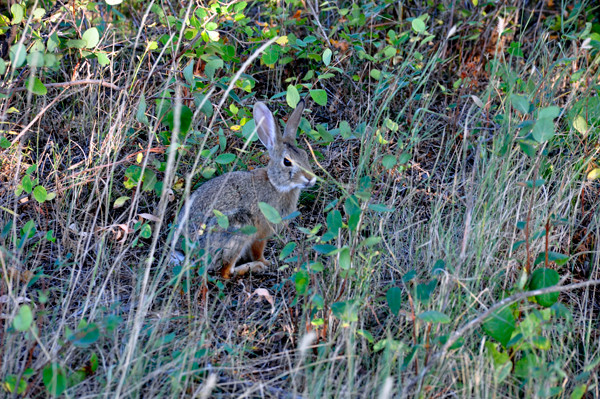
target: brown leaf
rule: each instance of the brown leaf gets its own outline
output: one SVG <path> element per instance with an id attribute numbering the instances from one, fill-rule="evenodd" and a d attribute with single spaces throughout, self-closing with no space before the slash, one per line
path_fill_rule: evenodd
<path id="1" fill-rule="evenodd" d="M 155 216 L 151 214 L 146 213 L 142 213 L 137 215 L 140 217 L 151 221 L 158 222 L 160 221 L 160 218 Z"/>

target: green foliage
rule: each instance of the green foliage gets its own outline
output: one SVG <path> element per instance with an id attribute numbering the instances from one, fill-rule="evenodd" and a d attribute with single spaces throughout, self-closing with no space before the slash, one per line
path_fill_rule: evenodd
<path id="1" fill-rule="evenodd" d="M 553 269 L 542 268 L 534 271 L 529 284 L 530 290 L 538 290 L 556 285 L 559 281 L 559 274 Z M 545 307 L 550 307 L 558 300 L 559 292 L 544 294 L 535 297 L 536 301 L 541 305 Z"/>
<path id="2" fill-rule="evenodd" d="M 66 370 L 57 363 L 52 363 L 44 368 L 43 373 L 43 382 L 49 394 L 55 397 L 59 396 L 66 390 L 68 386 L 67 375 Z"/>
<path id="3" fill-rule="evenodd" d="M 274 224 L 278 224 L 282 222 L 282 219 L 279 213 L 275 208 L 268 204 L 263 202 L 259 202 L 259 207 L 262 213 L 268 221 Z"/>
<path id="4" fill-rule="evenodd" d="M 321 89 L 313 89 L 315 90 L 310 90 L 309 93 L 312 99 L 319 105 L 324 106 L 326 105 L 328 100 L 326 91 Z"/>
<path id="5" fill-rule="evenodd" d="M 13 320 L 13 327 L 18 331 L 24 331 L 28 330 L 31 326 L 33 321 L 33 314 L 31 309 L 29 305 L 21 305 L 18 312 Z"/>
<path id="6" fill-rule="evenodd" d="M 398 287 L 392 287 L 387 291 L 386 296 L 387 303 L 393 315 L 398 315 L 401 308 L 402 298 L 401 293 L 401 289 Z"/>
<path id="7" fill-rule="evenodd" d="M 507 305 L 493 312 L 483 323 L 483 330 L 488 336 L 498 341 L 506 348 L 516 327 L 516 320 L 511 310 Z"/>
<path id="8" fill-rule="evenodd" d="M 435 323 L 446 324 L 451 322 L 451 319 L 445 314 L 441 312 L 437 311 L 427 311 L 418 315 L 417 317 L 422 320 L 428 323 Z"/>
<path id="9" fill-rule="evenodd" d="M 2 364 L 11 373 L 3 377 L 2 388 L 18 395 L 71 395 L 104 396 L 115 389 L 115 369 L 123 392 L 145 392 L 149 375 L 163 396 L 178 397 L 211 385 L 210 368 L 218 368 L 220 378 L 237 379 L 230 371 L 268 364 L 255 378 L 277 381 L 283 393 L 309 392 L 314 397 L 339 397 L 339 385 L 356 394 L 381 393 L 393 381 L 390 396 L 440 397 L 451 391 L 470 393 L 486 389 L 499 397 L 584 397 L 598 368 L 593 334 L 582 339 L 569 310 L 571 298 L 553 293 L 514 301 L 483 321 L 476 318 L 498 300 L 555 285 L 566 271 L 582 281 L 594 273 L 593 217 L 597 193 L 600 104 L 595 66 L 600 52 L 600 24 L 589 3 L 565 8 L 548 3 L 540 10 L 471 1 L 466 3 L 366 1 L 308 5 L 298 2 L 128 2 L 109 0 L 56 6 L 21 2 L 6 9 L 0 21 L 0 34 L 17 33 L 0 68 L 4 80 L 1 172 L 9 174 L 1 205 L 0 257 L 6 265 L 0 272 L 10 298 L 5 313 L 13 317 L 4 335 Z M 186 242 L 189 259 L 177 266 L 168 265 L 170 230 L 186 186 L 196 189 L 206 180 L 230 170 L 251 170 L 270 161 L 256 137 L 251 105 L 259 100 L 268 103 L 280 128 L 303 97 L 308 101 L 298 132 L 298 144 L 308 143 L 320 185 L 301 194 L 298 211 L 286 216 L 262 202 L 259 209 L 270 223 L 290 222 L 269 243 L 265 252 L 273 267 L 266 275 L 223 281 L 211 265 L 213 256 Z M 80 79 L 100 81 L 104 85 L 51 87 Z M 230 229 L 228 216 L 215 210 L 213 219 L 221 229 Z M 269 39 L 276 40 L 242 71 L 242 65 Z M 276 357 L 281 348 L 297 348 L 293 359 Z M 462 359 L 451 367 L 459 379 L 446 377 L 449 358 Z M 303 334 L 315 332 L 317 337 L 304 352 Z M 255 226 L 246 226 L 231 234 L 256 234 Z M 156 236 L 158 244 L 151 254 L 146 240 Z M 588 310 L 575 319 L 592 325 Z M 455 333 L 472 321 L 476 322 L 457 339 Z M 574 362 L 563 353 L 585 353 Z M 222 383 L 207 395 L 222 395 Z M 438 356 L 450 338 L 449 354 Z M 164 223 L 148 223 L 153 214 Z M 489 16 L 498 19 L 489 30 Z"/>

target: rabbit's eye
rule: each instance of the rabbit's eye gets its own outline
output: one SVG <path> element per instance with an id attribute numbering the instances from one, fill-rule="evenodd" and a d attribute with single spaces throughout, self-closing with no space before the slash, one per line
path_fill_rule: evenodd
<path id="1" fill-rule="evenodd" d="M 288 158 L 284 158 L 283 162 L 284 166 L 289 167 L 293 166 L 292 165 L 292 163 Z"/>

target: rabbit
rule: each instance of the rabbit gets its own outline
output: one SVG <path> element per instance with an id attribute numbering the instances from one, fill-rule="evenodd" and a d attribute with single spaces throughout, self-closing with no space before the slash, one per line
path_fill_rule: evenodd
<path id="1" fill-rule="evenodd" d="M 277 226 L 268 221 L 259 208 L 258 202 L 264 202 L 275 208 L 282 217 L 296 212 L 300 191 L 314 186 L 317 179 L 310 166 L 307 153 L 295 145 L 295 138 L 305 103 L 302 99 L 289 118 L 282 137 L 273 115 L 264 103 L 258 102 L 254 105 L 253 114 L 259 139 L 267 149 L 270 156 L 270 161 L 267 167 L 246 171 L 238 171 L 226 173 L 202 184 L 191 196 L 179 213 L 177 219 L 178 231 L 199 249 L 204 248 L 213 258 L 208 270 L 217 270 L 224 279 L 245 274 L 250 271 L 257 272 L 265 271 L 271 263 L 264 256 L 264 249 L 268 238 Z M 228 218 L 229 226 L 226 230 L 219 226 L 213 209 L 219 211 Z M 257 231 L 250 235 L 238 231 L 245 226 L 254 226 Z M 183 238 L 175 234 L 174 242 L 180 246 Z M 249 262 L 236 267 L 236 262 L 250 258 Z M 178 252 L 173 256 L 181 262 L 183 254 Z"/>

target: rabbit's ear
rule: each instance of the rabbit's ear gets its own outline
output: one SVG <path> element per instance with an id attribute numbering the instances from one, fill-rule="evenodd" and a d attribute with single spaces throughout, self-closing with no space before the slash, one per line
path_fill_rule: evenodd
<path id="1" fill-rule="evenodd" d="M 305 101 L 303 98 L 297 105 L 295 109 L 288 119 L 283 135 L 284 139 L 290 139 L 295 140 L 299 124 L 300 124 L 302 114 L 305 107 Z"/>
<path id="2" fill-rule="evenodd" d="M 278 139 L 278 134 L 276 130 L 275 122 L 272 114 L 265 104 L 261 102 L 257 102 L 254 106 L 253 113 L 254 118 L 258 135 L 259 138 L 265 147 L 270 151 L 273 149 Z"/>

